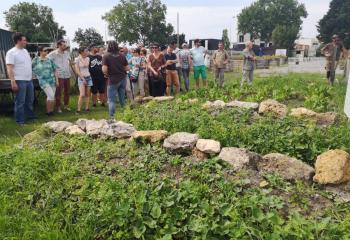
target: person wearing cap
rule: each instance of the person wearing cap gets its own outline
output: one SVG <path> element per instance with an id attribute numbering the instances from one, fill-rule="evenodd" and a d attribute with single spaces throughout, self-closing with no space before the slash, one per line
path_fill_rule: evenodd
<path id="1" fill-rule="evenodd" d="M 64 110 L 71 111 L 69 107 L 69 100 L 70 96 L 69 95 L 70 88 L 71 68 L 72 64 L 69 51 L 67 51 L 67 46 L 65 40 L 62 39 L 57 42 L 57 49 L 51 52 L 47 57 L 52 60 L 57 67 L 58 81 L 59 83 L 56 89 L 55 97 L 56 99 L 56 109 L 58 113 L 62 113 L 61 102 L 61 96 L 64 91 Z"/>
<path id="2" fill-rule="evenodd" d="M 203 85 L 207 87 L 207 76 L 205 62 L 205 58 L 207 53 L 206 49 L 202 46 L 201 47 L 201 43 L 199 39 L 194 40 L 194 46 L 190 51 L 193 63 L 193 65 L 194 77 L 196 81 L 196 84 L 197 90 L 200 86 L 200 78 L 202 78 Z"/>
<path id="3" fill-rule="evenodd" d="M 47 113 L 46 111 L 47 116 L 52 116 L 54 111 L 55 96 L 56 88 L 58 84 L 58 79 L 57 68 L 55 64 L 51 59 L 47 58 L 48 52 L 50 50 L 41 46 L 38 49 L 38 56 L 33 59 L 32 64 L 32 68 L 33 72 L 37 77 L 41 88 L 47 96 L 47 105 L 46 103 Z"/>
<path id="4" fill-rule="evenodd" d="M 333 35 L 332 38 L 332 42 L 327 44 L 324 48 L 321 49 L 321 53 L 326 57 L 326 66 L 325 68 L 327 72 L 326 76 L 328 81 L 330 85 L 334 84 L 336 69 L 339 61 L 342 55 L 342 53 L 345 49 L 339 39 L 338 35 Z"/>
<path id="5" fill-rule="evenodd" d="M 97 94 L 99 94 L 99 98 L 101 102 L 101 106 L 105 107 L 106 99 L 105 95 L 106 81 L 104 75 L 102 71 L 102 57 L 99 53 L 100 47 L 97 46 L 93 44 L 91 45 L 90 46 L 90 51 L 89 58 L 90 60 L 89 71 L 92 79 L 93 85 L 91 88 L 92 98 L 93 107 L 97 107 Z"/>
<path id="6" fill-rule="evenodd" d="M 218 50 L 215 51 L 212 58 L 213 58 L 213 61 L 215 69 L 215 79 L 217 84 L 221 87 L 225 86 L 224 85 L 224 75 L 227 63 L 229 58 L 228 54 L 224 48 L 224 46 L 223 42 L 219 42 L 218 46 Z"/>
<path id="7" fill-rule="evenodd" d="M 184 80 L 185 87 L 186 91 L 189 91 L 190 82 L 189 80 L 189 76 L 190 70 L 192 67 L 192 61 L 190 52 L 188 48 L 188 44 L 187 43 L 183 43 L 182 46 L 182 48 L 179 52 L 179 58 L 180 70 L 181 68 L 180 74 Z M 181 83 L 180 84 L 181 86 Z"/>

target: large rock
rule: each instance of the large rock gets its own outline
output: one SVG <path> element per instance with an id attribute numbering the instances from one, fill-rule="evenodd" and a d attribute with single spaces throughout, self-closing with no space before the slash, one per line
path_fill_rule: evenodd
<path id="1" fill-rule="evenodd" d="M 289 156 L 277 153 L 272 153 L 264 156 L 258 164 L 258 170 L 262 172 L 271 173 L 275 173 L 287 180 L 311 180 L 314 173 L 314 169 L 310 166 L 299 160 L 295 158 L 289 157 Z"/>
<path id="2" fill-rule="evenodd" d="M 192 150 L 192 157 L 193 157 L 198 160 L 203 160 L 208 159 L 210 155 L 201 151 L 196 147 L 195 146 Z"/>
<path id="3" fill-rule="evenodd" d="M 85 130 L 84 132 L 78 125 L 73 125 L 65 129 L 65 133 L 71 135 L 83 135 L 85 134 Z"/>
<path id="4" fill-rule="evenodd" d="M 244 102 L 235 100 L 235 101 L 230 102 L 225 105 L 228 107 L 234 107 L 248 109 L 257 110 L 259 107 L 259 103 L 251 102 Z"/>
<path id="5" fill-rule="evenodd" d="M 239 171 L 245 169 L 251 169 L 256 170 L 257 168 L 257 163 L 261 160 L 261 156 L 257 154 L 244 149 L 232 147 L 227 147 L 222 149 L 219 155 L 219 159 L 223 160 L 229 163 L 233 166 L 234 170 Z"/>
<path id="6" fill-rule="evenodd" d="M 338 114 L 334 112 L 328 112 L 324 113 L 318 113 L 317 116 L 317 124 L 325 126 L 333 125 L 337 120 L 338 116 Z"/>
<path id="7" fill-rule="evenodd" d="M 259 108 L 259 113 L 272 113 L 276 115 L 276 116 L 280 118 L 284 118 L 287 114 L 288 110 L 287 106 L 276 101 L 277 100 L 268 99 L 268 100 L 261 102 Z"/>
<path id="8" fill-rule="evenodd" d="M 315 165 L 316 174 L 314 177 L 314 181 L 323 184 L 339 184 L 350 180 L 350 155 L 346 152 L 342 150 L 330 150 L 318 156 Z"/>
<path id="9" fill-rule="evenodd" d="M 85 119 L 78 119 L 75 124 L 84 131 L 86 131 L 86 122 L 89 120 Z"/>
<path id="10" fill-rule="evenodd" d="M 321 113 L 317 113 L 313 111 L 306 108 L 293 108 L 295 109 L 291 109 L 291 111 L 290 115 L 295 117 L 312 119 L 312 120 L 316 121 L 316 123 L 320 125 L 327 126 L 331 125 L 335 123 L 338 117 L 338 114 L 334 112 Z"/>
<path id="11" fill-rule="evenodd" d="M 87 135 L 92 136 L 97 136 L 101 135 L 101 132 L 103 128 L 107 125 L 108 125 L 107 120 L 101 119 L 103 120 L 96 120 L 92 119 L 94 120 L 87 120 L 85 121 L 86 131 Z"/>
<path id="12" fill-rule="evenodd" d="M 198 135 L 184 132 L 180 132 L 172 135 L 165 139 L 163 146 L 165 148 L 169 151 L 171 152 L 178 153 L 187 153 L 192 151 L 192 150 L 195 146 L 198 140 Z"/>
<path id="13" fill-rule="evenodd" d="M 214 140 L 206 139 L 199 139 L 196 144 L 196 148 L 200 151 L 207 154 L 217 154 L 220 152 L 221 148 L 220 142 Z"/>
<path id="14" fill-rule="evenodd" d="M 153 100 L 157 102 L 171 101 L 175 99 L 174 98 L 173 96 L 162 96 L 158 97 L 154 97 Z"/>
<path id="15" fill-rule="evenodd" d="M 306 108 L 301 107 L 299 108 L 295 108 L 291 109 L 290 115 L 295 117 L 304 118 L 315 118 L 317 114 L 317 113 L 313 111 Z"/>
<path id="16" fill-rule="evenodd" d="M 52 121 L 45 123 L 43 126 L 48 128 L 54 132 L 57 133 L 65 131 L 65 129 L 73 125 L 71 122 L 63 121 Z"/>
<path id="17" fill-rule="evenodd" d="M 135 129 L 132 124 L 130 124 L 120 121 L 116 122 L 114 121 L 112 122 L 107 122 L 102 128 L 100 133 L 102 137 L 119 138 L 117 139 L 126 138 L 130 138 L 136 130 Z"/>
<path id="18" fill-rule="evenodd" d="M 168 132 L 164 130 L 151 130 L 147 131 L 135 131 L 133 134 L 133 138 L 136 140 L 144 140 L 151 143 L 154 143 L 162 141 L 168 136 Z"/>
<path id="19" fill-rule="evenodd" d="M 213 102 L 209 101 L 206 102 L 206 103 L 202 105 L 202 108 L 208 110 L 212 110 L 223 109 L 226 105 L 225 101 L 217 100 Z"/>
<path id="20" fill-rule="evenodd" d="M 38 129 L 23 136 L 22 141 L 22 145 L 25 147 L 34 148 L 38 148 L 44 146 L 48 141 L 52 134 L 52 130 L 51 130 L 47 128 L 43 127 Z"/>

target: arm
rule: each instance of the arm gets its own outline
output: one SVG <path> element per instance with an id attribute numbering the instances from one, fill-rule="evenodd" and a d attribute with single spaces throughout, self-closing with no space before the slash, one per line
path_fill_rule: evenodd
<path id="1" fill-rule="evenodd" d="M 84 80 L 84 78 L 81 74 L 78 62 L 80 60 L 76 61 L 75 66 L 75 71 L 78 76 L 83 80 Z"/>
<path id="2" fill-rule="evenodd" d="M 108 66 L 107 65 L 103 65 L 102 67 L 102 71 L 106 77 L 107 75 L 108 77 Z"/>
<path id="3" fill-rule="evenodd" d="M 212 58 L 213 60 L 214 66 L 218 65 L 217 64 L 216 59 L 216 53 L 215 51 Z"/>
<path id="4" fill-rule="evenodd" d="M 14 92 L 18 91 L 18 87 L 14 77 L 14 65 L 12 64 L 8 64 L 6 65 L 9 78 L 11 81 L 11 87 Z"/>
<path id="5" fill-rule="evenodd" d="M 152 66 L 151 63 L 150 58 L 149 56 L 147 63 L 148 61 L 148 67 L 152 72 L 154 75 L 158 75 L 158 74 Z"/>

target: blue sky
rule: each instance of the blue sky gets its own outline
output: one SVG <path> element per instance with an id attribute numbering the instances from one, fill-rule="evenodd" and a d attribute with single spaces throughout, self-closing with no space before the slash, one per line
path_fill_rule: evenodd
<path id="1" fill-rule="evenodd" d="M 236 40 L 236 20 L 232 17 L 238 14 L 243 7 L 247 6 L 255 0 L 162 0 L 168 6 L 167 21 L 175 26 L 176 22 L 176 13 L 179 12 L 180 16 L 180 31 L 185 33 L 187 39 L 192 38 L 220 38 L 223 29 L 226 28 L 231 32 L 230 37 Z M 74 31 L 79 27 L 83 28 L 92 27 L 96 28 L 104 37 L 109 38 L 106 32 L 106 24 L 101 18 L 101 16 L 119 2 L 115 0 L 35 0 L 37 1 L 30 1 L 50 6 L 54 11 L 55 18 L 67 31 L 68 37 L 72 39 L 74 35 Z M 303 28 L 301 33 L 302 37 L 315 37 L 317 33 L 315 26 L 319 20 L 327 11 L 329 6 L 330 0 L 298 0 L 305 4 L 310 17 L 304 20 Z M 10 8 L 14 4 L 21 2 L 17 0 L 1 0 L 0 11 L 0 28 L 6 28 L 3 12 Z"/>

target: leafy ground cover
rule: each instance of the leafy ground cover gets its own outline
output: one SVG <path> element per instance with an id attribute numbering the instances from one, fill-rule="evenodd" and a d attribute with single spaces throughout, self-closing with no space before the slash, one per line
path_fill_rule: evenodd
<path id="1" fill-rule="evenodd" d="M 226 164 L 215 158 L 199 162 L 189 157 L 170 155 L 159 145 L 150 146 L 128 141 L 97 140 L 86 137 L 70 137 L 60 134 L 48 138 L 43 146 L 35 148 L 24 147 L 19 144 L 23 135 L 38 128 L 46 119 L 41 112 L 39 120 L 22 128 L 16 127 L 11 117 L 0 117 L 0 239 L 209 239 L 350 239 L 350 210 L 347 204 L 336 201 L 319 186 L 301 182 L 289 183 L 273 175 L 258 176 L 250 172 L 235 172 Z M 276 152 L 284 153 L 312 164 L 318 154 L 328 149 L 339 148 L 350 152 L 350 125 L 343 116 L 335 126 L 322 128 L 309 121 L 292 118 L 276 119 L 271 116 L 258 117 L 253 112 L 246 110 L 228 109 L 217 111 L 204 111 L 200 105 L 207 100 L 228 100 L 260 101 L 272 98 L 284 103 L 289 107 L 304 106 L 319 112 L 330 111 L 342 112 L 345 93 L 345 83 L 341 82 L 332 88 L 327 87 L 325 79 L 318 75 L 294 74 L 286 76 L 259 78 L 251 87 L 239 88 L 239 76 L 228 75 L 228 82 L 224 89 L 218 89 L 212 83 L 210 88 L 190 92 L 169 103 L 150 103 L 119 111 L 116 119 L 131 123 L 139 130 L 164 129 L 170 132 L 184 131 L 198 133 L 201 137 L 219 140 L 225 146 L 244 147 L 261 154 Z M 77 116 L 71 113 L 58 114 L 51 120 L 64 120 L 73 121 L 79 118 L 106 118 L 107 109 L 99 108 L 90 113 Z M 198 98 L 200 102 L 190 105 L 185 99 Z M 261 180 L 269 184 L 265 187 L 260 187 Z"/>

